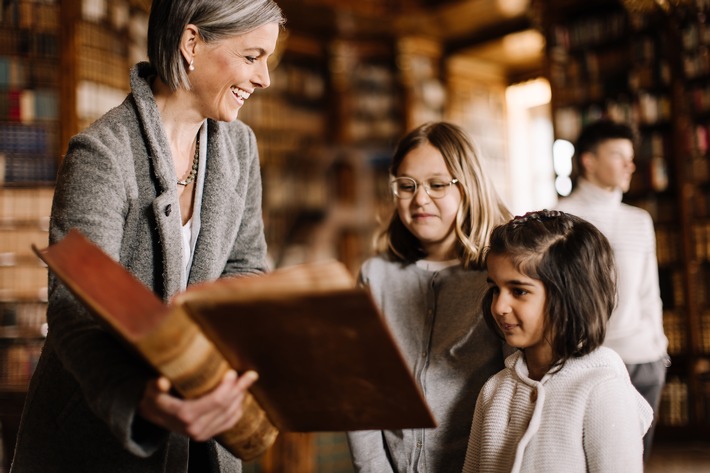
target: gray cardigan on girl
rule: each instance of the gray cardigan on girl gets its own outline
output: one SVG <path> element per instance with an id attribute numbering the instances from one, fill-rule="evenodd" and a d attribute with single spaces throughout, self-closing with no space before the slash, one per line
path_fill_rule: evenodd
<path id="1" fill-rule="evenodd" d="M 485 271 L 465 270 L 460 264 L 438 271 L 430 271 L 413 264 L 404 264 L 378 255 L 365 262 L 361 271 L 361 280 L 370 290 L 412 371 L 413 375 L 438 423 L 436 429 L 414 429 L 391 431 L 369 431 L 349 432 L 348 437 L 354 466 L 358 473 L 443 473 L 460 472 L 464 462 L 476 397 L 487 379 L 502 369 L 505 356 L 510 349 L 489 329 L 482 316 L 481 299 L 487 288 Z"/>
<path id="2" fill-rule="evenodd" d="M 136 409 L 148 379 L 156 375 L 98 324 L 55 278 L 50 276 L 48 313 L 49 333 L 26 400 L 12 469 L 13 473 L 91 472 L 112 473 L 183 472 L 187 471 L 188 438 L 161 429 L 138 417 Z M 124 102 L 72 139 L 59 173 L 51 217 L 50 242 L 59 241 L 72 227 L 80 230 L 166 301 L 180 291 L 183 262 L 180 215 L 176 179 L 170 149 L 148 81 L 153 72 L 147 63 L 140 63 L 131 72 L 131 92 Z M 266 270 L 266 251 L 261 210 L 261 178 L 254 132 L 241 122 L 224 123 L 208 120 L 208 144 L 200 229 L 187 284 Z M 209 472 L 241 472 L 241 463 L 213 441 L 206 444 Z"/>

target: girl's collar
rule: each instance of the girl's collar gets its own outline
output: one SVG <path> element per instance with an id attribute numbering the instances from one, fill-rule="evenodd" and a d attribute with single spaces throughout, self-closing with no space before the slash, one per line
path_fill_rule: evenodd
<path id="1" fill-rule="evenodd" d="M 457 258 L 449 260 L 443 261 L 434 261 L 423 259 L 416 261 L 416 265 L 420 268 L 429 271 L 433 272 L 440 271 L 447 268 L 458 265 L 460 264 L 460 260 Z"/>

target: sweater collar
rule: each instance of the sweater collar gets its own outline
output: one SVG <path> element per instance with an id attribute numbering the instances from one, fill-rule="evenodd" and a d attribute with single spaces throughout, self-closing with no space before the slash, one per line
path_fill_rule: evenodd
<path id="1" fill-rule="evenodd" d="M 609 208 L 615 208 L 621 205 L 623 196 L 623 192 L 619 188 L 615 188 L 613 191 L 609 191 L 594 184 L 582 177 L 578 177 L 577 186 L 575 192 L 581 199 L 591 204 L 605 206 Z"/>

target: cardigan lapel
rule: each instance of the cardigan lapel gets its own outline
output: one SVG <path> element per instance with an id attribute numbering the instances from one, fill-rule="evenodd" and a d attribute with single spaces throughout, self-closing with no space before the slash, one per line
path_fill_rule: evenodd
<path id="1" fill-rule="evenodd" d="M 140 63 L 133 70 L 131 76 L 132 93 L 146 143 L 148 158 L 151 162 L 154 178 L 158 185 L 156 190 L 157 195 L 153 203 L 153 210 L 160 241 L 160 249 L 163 265 L 163 289 L 166 300 L 181 290 L 181 279 L 183 262 L 180 212 L 175 173 L 170 148 L 154 98 L 148 82 L 148 77 L 154 73 L 149 63 Z"/>
<path id="2" fill-rule="evenodd" d="M 243 197 L 238 194 L 234 184 L 239 180 L 240 172 L 238 158 L 239 152 L 225 134 L 223 125 L 208 119 L 208 142 L 205 177 L 202 197 L 201 224 L 188 281 L 193 282 L 218 279 L 229 257 L 238 232 L 245 205 Z"/>

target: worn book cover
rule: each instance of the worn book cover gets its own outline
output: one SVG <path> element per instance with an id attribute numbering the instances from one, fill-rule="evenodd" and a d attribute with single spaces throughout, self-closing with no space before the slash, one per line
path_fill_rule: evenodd
<path id="1" fill-rule="evenodd" d="M 244 417 L 230 430 L 217 439 L 240 458 L 249 459 L 256 457 L 272 444 L 279 430 L 299 432 L 418 428 L 434 427 L 436 423 L 380 313 L 365 288 L 357 287 L 345 266 L 335 261 L 291 266 L 265 274 L 227 278 L 192 286 L 166 304 L 124 268 L 76 230 L 72 230 L 59 242 L 36 252 L 49 268 L 96 316 L 160 373 L 166 376 L 184 397 L 196 397 L 214 388 L 230 366 L 238 372 L 254 369 L 260 375 L 244 405 Z"/>

